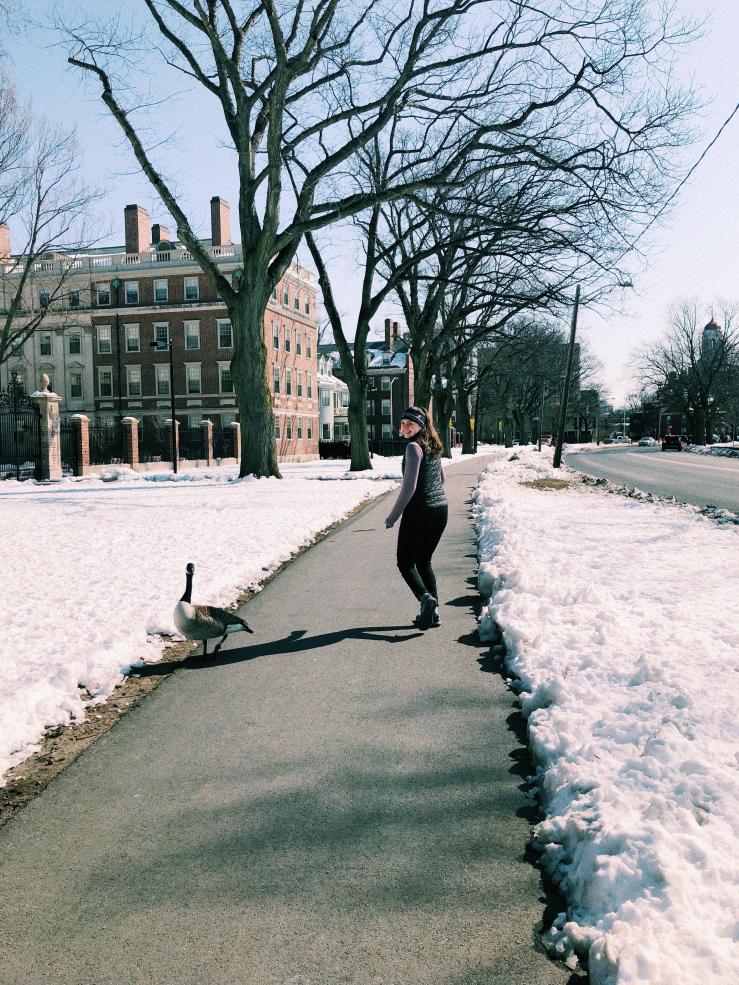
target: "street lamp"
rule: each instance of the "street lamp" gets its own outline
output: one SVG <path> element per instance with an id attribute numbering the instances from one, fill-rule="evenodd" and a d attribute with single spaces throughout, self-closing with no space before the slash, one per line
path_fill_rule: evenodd
<path id="1" fill-rule="evenodd" d="M 155 340 L 149 345 L 157 351 L 169 351 L 170 383 L 171 425 L 171 440 L 172 462 L 173 472 L 176 474 L 178 470 L 177 453 L 177 442 L 176 429 L 177 425 L 175 413 L 174 374 L 172 341 L 170 337 L 166 340 Z"/>
<path id="2" fill-rule="evenodd" d="M 117 358 L 117 385 L 118 423 L 120 432 L 122 417 L 122 356 L 120 332 L 120 319 L 118 311 L 119 303 L 119 289 L 121 285 L 121 279 L 116 277 L 111 280 L 111 286 L 114 290 L 115 324 L 116 348 Z"/>

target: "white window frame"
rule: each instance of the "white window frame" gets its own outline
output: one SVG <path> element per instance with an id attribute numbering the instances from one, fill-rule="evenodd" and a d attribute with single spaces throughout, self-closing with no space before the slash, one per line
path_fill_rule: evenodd
<path id="1" fill-rule="evenodd" d="M 327 441 L 331 441 L 331 424 L 328 422 L 324 422 L 322 425 L 322 440 Z"/>
<path id="2" fill-rule="evenodd" d="M 160 323 L 154 323 L 152 327 L 153 335 L 153 341 L 157 342 L 161 341 L 158 339 L 157 330 L 160 329 L 164 329 L 166 332 L 166 341 L 167 347 L 170 343 L 170 336 L 169 323 L 158 322 Z"/>
<path id="3" fill-rule="evenodd" d="M 272 325 L 272 331 L 273 347 L 275 350 L 279 350 L 279 324 L 273 320 Z"/>
<path id="4" fill-rule="evenodd" d="M 219 319 L 217 322 L 217 333 L 218 349 L 233 349 L 233 327 L 229 319 Z M 221 328 L 224 326 L 228 326 L 230 333 L 230 345 L 221 345 Z"/>
<path id="5" fill-rule="evenodd" d="M 289 306 L 289 288 L 287 284 L 283 286 L 282 302 L 284 306 Z"/>
<path id="6" fill-rule="evenodd" d="M 101 366 L 97 368 L 98 378 L 98 397 L 102 399 L 112 399 L 114 395 L 113 374 L 113 367 Z M 110 378 L 110 393 L 106 394 L 102 392 L 103 387 L 102 374 L 109 374 Z"/>
<path id="7" fill-rule="evenodd" d="M 112 327 L 109 325 L 99 325 L 96 327 L 97 345 L 97 354 L 112 354 Z M 103 346 L 103 342 L 107 343 L 107 348 Z"/>
<path id="8" fill-rule="evenodd" d="M 381 412 L 381 416 L 385 417 L 389 417 L 391 414 L 391 399 L 383 399 L 382 402 Z"/>
<path id="9" fill-rule="evenodd" d="M 296 355 L 302 355 L 302 333 L 296 330 L 295 337 L 295 349 Z"/>
<path id="10" fill-rule="evenodd" d="M 186 392 L 188 396 L 196 396 L 202 394 L 202 364 L 199 362 L 195 363 L 191 362 L 185 362 L 185 378 Z M 197 382 L 197 389 L 191 389 L 191 380 Z M 191 370 L 197 370 L 195 376 L 191 376 Z"/>
<path id="11" fill-rule="evenodd" d="M 289 325 L 284 325 L 284 352 L 291 352 L 291 338 L 292 334 L 291 329 Z"/>
<path id="12" fill-rule="evenodd" d="M 153 283 L 153 293 L 154 297 L 153 299 L 155 304 L 168 302 L 168 278 L 156 278 Z M 157 297 L 157 293 L 161 288 L 163 284 L 163 290 L 164 296 L 160 298 Z"/>
<path id="13" fill-rule="evenodd" d="M 142 395 L 142 390 L 141 365 L 128 365 L 125 367 L 126 371 L 126 393 L 128 398 L 139 399 Z M 136 376 L 138 376 L 138 386 L 139 392 L 135 393 L 131 392 L 131 383 L 136 381 Z"/>
<path id="14" fill-rule="evenodd" d="M 292 417 L 288 416 L 286 419 L 286 436 L 287 440 L 292 440 L 292 434 L 293 430 L 292 425 Z"/>
<path id="15" fill-rule="evenodd" d="M 311 339 L 309 335 L 306 340 L 306 357 L 310 359 L 312 354 Z"/>
<path id="16" fill-rule="evenodd" d="M 367 418 L 374 416 L 374 401 L 367 399 L 365 407 L 365 413 Z"/>
<path id="17" fill-rule="evenodd" d="M 331 392 L 328 390 L 321 390 L 320 393 L 320 400 L 321 406 L 326 407 L 331 407 Z"/>
<path id="18" fill-rule="evenodd" d="M 81 331 L 71 331 L 68 336 L 68 355 L 72 356 L 74 355 L 82 355 L 82 335 Z M 72 350 L 72 344 L 73 340 L 76 340 L 79 346 L 75 353 Z"/>
<path id="19" fill-rule="evenodd" d="M 295 310 L 300 311 L 300 295 L 299 290 L 296 289 L 294 293 L 293 304 Z"/>
<path id="20" fill-rule="evenodd" d="M 125 350 L 127 353 L 140 352 L 141 348 L 140 327 L 138 323 L 124 324 L 125 342 Z M 130 343 L 135 340 L 136 346 L 132 347 Z"/>
<path id="21" fill-rule="evenodd" d="M 197 276 L 185 276 L 183 288 L 185 301 L 195 301 L 199 300 L 199 280 Z M 188 292 L 192 290 L 194 285 L 194 295 L 189 297 Z"/>
<path id="22" fill-rule="evenodd" d="M 51 332 L 42 332 L 39 336 L 39 356 L 46 358 L 53 358 L 53 338 Z M 48 352 L 44 352 L 43 347 L 48 343 Z"/>
<path id="23" fill-rule="evenodd" d="M 304 313 L 306 314 L 310 314 L 310 300 L 307 296 L 306 299 L 304 303 Z"/>
<path id="24" fill-rule="evenodd" d="M 233 394 L 234 392 L 233 380 L 230 376 L 231 371 L 230 366 L 230 361 L 218 361 L 218 379 L 219 393 L 224 394 Z M 230 385 L 230 389 L 226 390 L 223 389 L 223 375 L 224 371 L 229 374 Z"/>
<path id="25" fill-rule="evenodd" d="M 381 377 L 381 390 L 388 392 L 391 390 L 391 382 L 390 377 L 386 376 Z"/>
<path id="26" fill-rule="evenodd" d="M 280 368 L 279 364 L 273 362 L 273 392 L 277 394 L 281 393 Z"/>
<path id="27" fill-rule="evenodd" d="M 140 299 L 139 282 L 137 281 L 124 281 L 124 304 L 127 305 L 138 304 Z M 129 298 L 129 290 L 132 294 L 135 288 L 135 298 Z"/>
<path id="28" fill-rule="evenodd" d="M 70 290 L 67 300 L 68 304 L 68 308 L 71 310 L 78 310 L 81 305 L 80 290 L 76 289 L 77 290 Z"/>
<path id="29" fill-rule="evenodd" d="M 307 438 L 312 441 L 312 419 L 308 418 L 307 431 Z"/>
<path id="30" fill-rule="evenodd" d="M 280 420 L 278 416 L 274 414 L 274 435 L 275 439 L 280 439 Z"/>
<path id="31" fill-rule="evenodd" d="M 185 350 L 188 351 L 196 351 L 201 348 L 200 329 L 200 324 L 199 320 L 188 320 L 184 322 Z M 188 344 L 189 338 L 196 338 L 197 342 L 197 345 L 192 346 Z M 193 329 L 194 326 L 194 331 L 192 335 L 189 334 Z"/>
<path id="32" fill-rule="evenodd" d="M 296 396 L 301 399 L 303 395 L 303 375 L 301 371 L 297 370 L 296 373 Z"/>
<path id="33" fill-rule="evenodd" d="M 80 401 L 84 400 L 84 367 L 80 365 L 69 366 L 67 370 L 67 383 L 69 396 L 69 400 Z M 73 375 L 79 376 L 79 385 L 80 391 L 79 396 L 75 396 L 72 391 L 72 379 Z"/>
<path id="34" fill-rule="evenodd" d="M 393 439 L 393 430 L 391 424 L 382 423 L 382 436 L 383 440 Z"/>
<path id="35" fill-rule="evenodd" d="M 292 396 L 292 372 L 290 368 L 286 368 L 285 373 L 285 392 L 286 396 Z"/>
<path id="36" fill-rule="evenodd" d="M 111 305 L 111 285 L 109 281 L 107 282 L 99 282 L 95 284 L 96 300 L 96 307 L 109 306 Z M 107 295 L 107 300 L 101 300 L 101 294 Z"/>
<path id="37" fill-rule="evenodd" d="M 312 375 L 308 372 L 306 381 L 307 389 L 307 398 L 312 400 Z"/>
<path id="38" fill-rule="evenodd" d="M 158 362 L 154 364 L 154 373 L 155 393 L 157 397 L 161 397 L 170 396 L 170 380 L 169 363 Z"/>
<path id="39" fill-rule="evenodd" d="M 302 441 L 303 433 L 303 418 L 299 416 L 297 419 L 297 439 Z"/>

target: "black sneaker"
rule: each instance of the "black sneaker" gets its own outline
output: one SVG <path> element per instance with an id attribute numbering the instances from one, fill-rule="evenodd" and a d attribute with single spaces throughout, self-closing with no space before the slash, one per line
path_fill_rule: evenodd
<path id="1" fill-rule="evenodd" d="M 417 619 L 418 628 L 422 630 L 426 630 L 432 627 L 434 614 L 437 610 L 437 601 L 428 593 L 421 598 L 421 610 Z"/>

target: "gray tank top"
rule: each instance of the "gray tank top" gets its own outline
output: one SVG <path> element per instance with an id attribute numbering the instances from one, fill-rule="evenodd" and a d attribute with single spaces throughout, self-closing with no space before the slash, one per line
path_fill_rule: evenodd
<path id="1" fill-rule="evenodd" d="M 448 504 L 442 478 L 442 464 L 440 456 L 432 457 L 425 451 L 421 462 L 415 491 L 408 504 L 406 510 L 422 509 L 443 506 Z M 406 463 L 403 459 L 403 468 Z"/>

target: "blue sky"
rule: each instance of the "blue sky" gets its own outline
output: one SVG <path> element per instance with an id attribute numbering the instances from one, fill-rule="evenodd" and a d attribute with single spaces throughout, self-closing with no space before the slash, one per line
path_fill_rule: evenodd
<path id="1" fill-rule="evenodd" d="M 657 336 L 663 328 L 667 304 L 680 295 L 699 296 L 709 308 L 713 297 L 739 298 L 736 247 L 739 212 L 739 115 L 682 191 L 672 216 L 660 224 L 650 256 L 650 268 L 635 283 L 635 290 L 627 295 L 625 313 L 604 318 L 586 310 L 581 313 L 580 328 L 604 366 L 601 377 L 618 403 L 633 386 L 626 367 L 629 354 L 637 346 Z M 145 179 L 137 173 L 134 159 L 99 99 L 96 86 L 83 83 L 78 72 L 66 65 L 66 51 L 53 45 L 54 37 L 38 29 L 9 42 L 13 77 L 22 94 L 31 98 L 36 114 L 76 127 L 83 152 L 83 174 L 106 190 L 100 208 L 102 226 L 112 232 L 107 242 L 122 243 L 123 207 L 134 201 L 149 209 L 153 221 L 168 220 Z M 205 95 L 175 98 L 172 108 L 173 140 L 160 151 L 186 200 L 191 221 L 203 235 L 209 235 L 209 199 L 217 193 L 236 205 L 236 181 L 232 157 L 219 145 L 218 117 Z M 679 0 L 678 7 L 696 18 L 712 14 L 703 36 L 682 59 L 681 77 L 713 100 L 699 123 L 705 136 L 687 158 L 693 161 L 739 100 L 739 21 L 734 0 Z M 353 313 L 358 281 L 343 247 L 337 250 L 339 299 L 345 313 Z M 66 13 L 76 9 L 94 10 L 98 17 L 135 9 L 134 0 L 122 4 L 111 0 L 65 0 L 55 6 Z M 49 11 L 46 0 L 29 0 L 28 7 L 40 17 Z M 152 79 L 152 91 L 160 92 L 160 79 Z M 301 247 L 301 262 L 309 260 L 306 248 Z"/>

